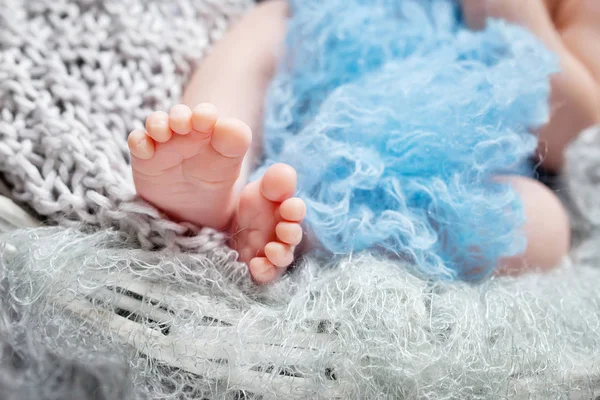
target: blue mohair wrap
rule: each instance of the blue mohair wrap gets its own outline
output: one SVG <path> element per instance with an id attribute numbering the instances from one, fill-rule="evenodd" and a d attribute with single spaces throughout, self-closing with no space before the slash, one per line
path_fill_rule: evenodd
<path id="1" fill-rule="evenodd" d="M 528 161 L 535 151 L 538 141 L 531 131 L 549 120 L 549 75 L 557 71 L 557 60 L 527 31 L 500 21 L 489 20 L 485 32 L 470 32 L 462 22 L 459 2 L 447 0 L 290 0 L 291 14 L 288 30 L 286 53 L 267 97 L 264 130 L 265 163 L 255 174 L 259 177 L 267 166 L 282 161 L 298 170 L 299 196 L 307 202 L 307 225 L 325 248 L 335 254 L 378 248 L 413 263 L 417 272 L 441 278 L 479 279 L 489 275 L 501 257 L 520 254 L 527 243 L 520 231 L 525 219 L 520 200 L 511 188 L 492 177 L 505 174 L 529 175 L 533 172 Z"/>

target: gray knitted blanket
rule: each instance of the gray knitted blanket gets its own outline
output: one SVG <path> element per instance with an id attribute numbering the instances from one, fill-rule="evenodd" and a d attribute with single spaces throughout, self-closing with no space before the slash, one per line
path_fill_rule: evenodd
<path id="1" fill-rule="evenodd" d="M 136 199 L 129 170 L 125 137 L 154 109 L 166 109 L 176 101 L 193 66 L 249 3 L 243 0 L 0 0 L 0 173 L 13 200 L 40 218 L 47 227 L 41 227 L 12 202 L 0 196 L 0 256 L 0 399 L 164 399 L 379 398 L 383 399 L 594 398 L 600 394 L 600 268 L 599 236 L 600 132 L 589 130 L 570 151 L 568 172 L 559 193 L 570 192 L 577 243 L 571 257 L 553 273 L 490 280 L 479 285 L 424 281 L 409 274 L 400 262 L 357 253 L 335 265 L 319 265 L 313 260 L 303 260 L 296 270 L 274 285 L 260 288 L 251 284 L 244 266 L 235 262 L 236 254 L 224 245 L 224 236 L 213 231 L 170 221 L 149 205 Z"/>
<path id="2" fill-rule="evenodd" d="M 226 29 L 230 21 L 238 16 L 251 4 L 250 0 L 151 1 L 120 0 L 34 1 L 3 0 L 0 18 L 0 173 L 10 186 L 13 199 L 29 206 L 46 220 L 66 226 L 80 226 L 84 224 L 93 229 L 112 227 L 134 235 L 143 248 L 164 247 L 204 252 L 221 245 L 223 239 L 210 230 L 201 231 L 190 225 L 176 224 L 161 217 L 157 210 L 136 199 L 129 168 L 126 136 L 133 128 L 140 128 L 151 111 L 168 109 L 179 100 L 184 85 L 195 64 Z"/>

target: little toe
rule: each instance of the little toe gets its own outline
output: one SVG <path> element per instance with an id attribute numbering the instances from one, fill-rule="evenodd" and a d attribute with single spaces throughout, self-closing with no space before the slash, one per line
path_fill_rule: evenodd
<path id="1" fill-rule="evenodd" d="M 160 111 L 156 111 L 149 116 L 146 121 L 146 129 L 149 136 L 153 139 L 158 142 L 167 142 L 171 138 L 172 134 L 169 124 L 169 115 L 164 112 Z"/>
<path id="2" fill-rule="evenodd" d="M 293 262 L 294 258 L 293 249 L 288 245 L 278 242 L 269 242 L 265 247 L 264 251 L 267 258 L 272 264 L 280 268 L 287 267 Z"/>
<path id="3" fill-rule="evenodd" d="M 247 152 L 250 146 L 252 138 L 252 133 L 248 125 L 237 119 L 222 118 L 216 122 L 211 139 L 211 144 L 215 151 L 224 156 L 230 158 L 235 158 L 244 156 Z"/>
<path id="4" fill-rule="evenodd" d="M 263 257 L 256 257 L 251 260 L 248 265 L 251 274 L 255 282 L 259 284 L 266 284 L 271 282 L 278 278 L 282 275 L 284 271 L 280 268 L 275 267 L 267 258 Z"/>
<path id="5" fill-rule="evenodd" d="M 281 218 L 287 221 L 294 222 L 301 222 L 305 218 L 306 214 L 306 204 L 302 199 L 298 198 L 289 198 L 283 202 L 280 206 L 279 211 Z"/>
<path id="6" fill-rule="evenodd" d="M 191 120 L 194 131 L 202 133 L 211 133 L 213 130 L 218 119 L 218 112 L 217 108 L 213 105 L 209 103 L 201 103 L 194 108 L 192 112 L 192 116 Z"/>
<path id="7" fill-rule="evenodd" d="M 153 140 L 147 135 L 145 131 L 137 129 L 131 132 L 128 138 L 128 146 L 132 155 L 140 159 L 147 160 L 151 158 L 154 154 L 155 149 Z"/>
<path id="8" fill-rule="evenodd" d="M 301 243 L 302 238 L 303 234 L 302 228 L 300 224 L 292 222 L 288 222 L 282 221 L 277 224 L 276 229 L 276 235 L 278 240 L 282 242 L 292 246 L 296 246 Z"/>
<path id="9" fill-rule="evenodd" d="M 267 169 L 261 181 L 261 191 L 264 197 L 273 202 L 282 202 L 294 195 L 296 188 L 297 175 L 295 170 L 291 166 L 284 164 L 274 164 Z"/>
<path id="10" fill-rule="evenodd" d="M 169 113 L 169 123 L 170 129 L 176 133 L 181 135 L 185 135 L 191 132 L 192 128 L 192 112 L 189 107 L 183 104 L 179 104 L 172 107 Z"/>

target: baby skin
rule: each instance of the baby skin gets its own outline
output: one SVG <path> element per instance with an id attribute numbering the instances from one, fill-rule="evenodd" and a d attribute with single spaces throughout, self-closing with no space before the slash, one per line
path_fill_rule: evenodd
<path id="1" fill-rule="evenodd" d="M 305 214 L 305 205 L 300 199 L 292 197 L 296 190 L 296 173 L 291 167 L 281 164 L 271 166 L 260 180 L 246 185 L 242 167 L 252 141 L 251 129 L 241 120 L 230 118 L 220 118 L 216 106 L 203 102 L 192 109 L 182 104 L 174 106 L 169 113 L 155 112 L 148 117 L 145 131 L 135 130 L 129 136 L 128 141 L 131 152 L 133 174 L 138 194 L 176 219 L 222 230 L 231 228 L 232 244 L 240 254 L 240 259 L 247 263 L 255 280 L 259 282 L 268 282 L 276 278 L 294 260 L 294 247 L 300 243 L 302 236 L 301 222 Z"/>
<path id="2" fill-rule="evenodd" d="M 301 199 L 293 197 L 296 190 L 296 171 L 284 164 L 272 165 L 258 181 L 248 183 L 248 173 L 254 159 L 260 155 L 262 104 L 283 46 L 288 9 L 285 0 L 272 0 L 258 6 L 239 22 L 219 41 L 194 74 L 179 105 L 172 107 L 168 114 L 162 111 L 153 112 L 146 120 L 146 129 L 131 132 L 129 139 L 134 180 L 138 194 L 177 220 L 230 231 L 230 245 L 238 251 L 241 261 L 246 262 L 256 283 L 268 283 L 280 277 L 294 260 L 294 251 L 304 238 L 301 223 L 305 215 L 305 205 Z M 562 167 L 564 148 L 581 130 L 600 120 L 600 59 L 592 60 L 577 35 L 581 35 L 592 44 L 600 40 L 600 9 L 596 0 L 575 1 L 590 9 L 587 13 L 560 6 L 560 1 L 464 0 L 466 21 L 476 30 L 489 15 L 519 22 L 534 32 L 562 57 L 563 72 L 554 78 L 552 102 L 558 107 L 549 125 L 538 133 L 544 150 L 541 162 L 549 170 L 558 171 Z M 496 178 L 510 183 L 522 197 L 527 219 L 524 229 L 529 245 L 522 255 L 500 260 L 499 271 L 505 273 L 519 273 L 530 267 L 549 268 L 557 264 L 569 249 L 569 225 L 566 212 L 554 193 L 533 179 L 501 175 Z M 596 25 L 589 15 L 595 16 Z"/>

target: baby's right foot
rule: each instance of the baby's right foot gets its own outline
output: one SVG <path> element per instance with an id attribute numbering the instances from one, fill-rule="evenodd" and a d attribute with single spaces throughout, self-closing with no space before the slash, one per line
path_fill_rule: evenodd
<path id="1" fill-rule="evenodd" d="M 294 254 L 295 246 L 299 245 L 303 237 L 301 223 L 305 216 L 306 210 L 305 204 L 301 199 L 292 197 L 296 191 L 296 171 L 290 166 L 283 164 L 275 164 L 267 169 L 262 178 L 258 181 L 249 183 L 242 191 L 234 219 L 231 244 L 239 252 L 241 261 L 247 263 L 252 276 L 257 283 L 268 283 L 280 277 L 294 260 Z"/>
<path id="2" fill-rule="evenodd" d="M 251 142 L 251 130 L 245 123 L 236 119 L 219 118 L 215 106 L 208 104 L 200 104 L 192 110 L 184 105 L 175 105 L 168 114 L 161 112 L 155 112 L 149 116 L 146 122 L 146 130 L 135 130 L 129 135 L 128 142 L 131 153 L 133 176 L 138 194 L 176 219 L 214 228 L 218 230 L 226 228 L 229 224 L 236 206 L 238 194 L 234 188 L 240 175 L 242 163 Z"/>

